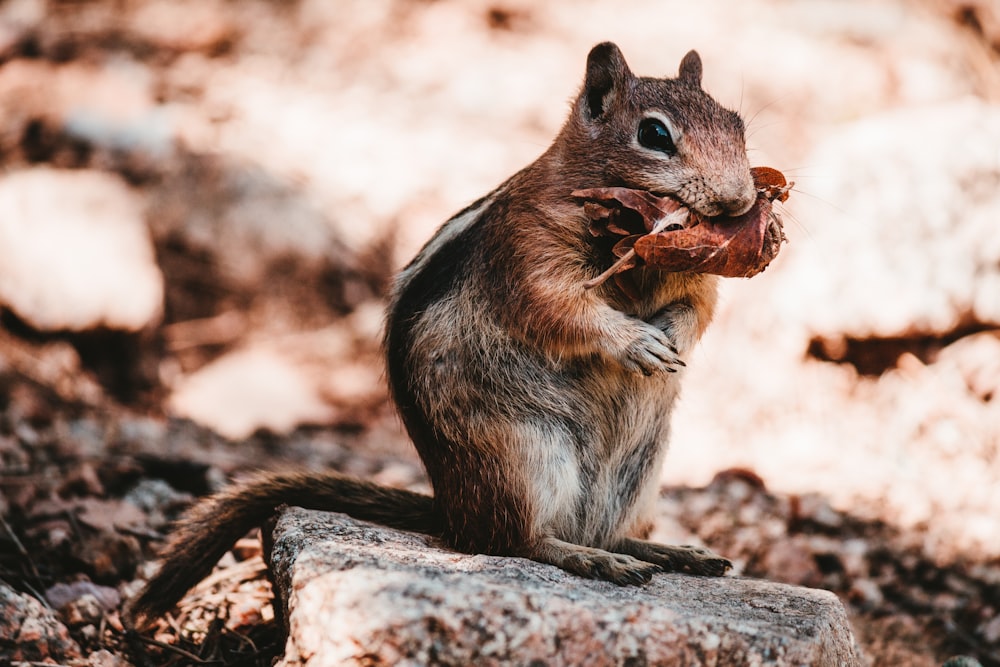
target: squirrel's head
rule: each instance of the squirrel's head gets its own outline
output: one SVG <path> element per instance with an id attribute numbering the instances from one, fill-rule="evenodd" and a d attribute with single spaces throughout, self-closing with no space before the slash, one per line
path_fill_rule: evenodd
<path id="1" fill-rule="evenodd" d="M 661 195 L 672 195 L 697 212 L 707 216 L 743 214 L 753 205 L 756 195 L 747 160 L 743 122 L 738 114 L 721 106 L 701 88 L 702 62 L 697 52 L 692 50 L 681 60 L 678 78 L 646 78 L 633 75 L 618 47 L 614 43 L 606 42 L 593 47 L 588 57 L 584 86 L 576 102 L 567 130 L 573 137 L 574 150 L 584 150 L 593 155 L 605 184 L 646 189 Z"/>

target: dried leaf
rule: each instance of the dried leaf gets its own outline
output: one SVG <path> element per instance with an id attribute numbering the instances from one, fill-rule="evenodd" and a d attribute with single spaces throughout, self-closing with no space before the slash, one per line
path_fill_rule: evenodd
<path id="1" fill-rule="evenodd" d="M 760 194 L 761 192 L 772 202 L 776 200 L 783 202 L 788 199 L 789 193 L 794 184 L 787 182 L 783 173 L 775 169 L 768 167 L 755 167 L 751 169 L 751 173 L 755 186 Z"/>
<path id="2" fill-rule="evenodd" d="M 733 277 L 748 277 L 760 272 L 767 265 L 761 261 L 765 235 L 771 216 L 771 202 L 760 196 L 753 207 L 744 215 L 737 218 L 719 218 L 705 219 L 698 225 L 676 231 L 645 235 L 635 242 L 634 247 L 637 254 L 647 265 L 672 271 L 689 271 Z"/>
<path id="3" fill-rule="evenodd" d="M 780 219 L 772 210 L 772 201 L 785 201 L 794 184 L 788 182 L 780 171 L 767 167 L 756 167 L 751 170 L 758 196 L 754 206 L 742 216 L 707 218 L 688 212 L 685 225 L 669 224 L 661 231 L 652 231 L 671 221 L 665 218 L 687 209 L 673 198 L 656 196 L 648 191 L 626 188 L 597 188 L 575 191 L 572 195 L 585 199 L 584 212 L 592 221 L 590 233 L 599 237 L 620 236 L 624 237 L 613 246 L 612 253 L 618 259 L 602 275 L 584 284 L 587 289 L 599 285 L 612 275 L 616 275 L 616 283 L 623 288 L 626 281 L 617 278 L 624 272 L 642 265 L 675 272 L 688 271 L 734 277 L 750 277 L 764 270 L 777 254 L 785 238 Z"/>
<path id="4" fill-rule="evenodd" d="M 631 251 L 633 251 L 635 244 L 640 237 L 641 239 L 643 235 L 635 234 L 626 237 L 617 242 L 612 248 L 612 252 L 616 257 L 621 258 L 627 255 Z M 636 266 L 636 263 L 631 266 Z"/>
<path id="5" fill-rule="evenodd" d="M 672 199 L 655 195 L 648 191 L 621 187 L 608 187 L 586 189 L 574 191 L 572 196 L 599 203 L 605 208 L 632 210 L 639 214 L 643 229 L 625 232 L 630 234 L 642 231 L 648 232 L 652 230 L 655 222 L 674 212 L 684 208 L 682 204 Z"/>

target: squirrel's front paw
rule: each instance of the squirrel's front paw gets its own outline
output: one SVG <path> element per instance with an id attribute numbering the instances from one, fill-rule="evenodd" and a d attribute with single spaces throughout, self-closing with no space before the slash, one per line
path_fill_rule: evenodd
<path id="1" fill-rule="evenodd" d="M 691 305 L 681 302 L 668 305 L 648 320 L 649 324 L 664 332 L 679 354 L 686 354 L 694 347 L 699 335 L 699 325 L 697 313 Z"/>
<path id="2" fill-rule="evenodd" d="M 681 367 L 685 366 L 679 355 L 678 351 L 668 335 L 656 327 L 648 325 L 639 326 L 635 336 L 628 342 L 618 359 L 626 369 L 644 374 L 648 376 L 658 372 L 675 372 Z"/>

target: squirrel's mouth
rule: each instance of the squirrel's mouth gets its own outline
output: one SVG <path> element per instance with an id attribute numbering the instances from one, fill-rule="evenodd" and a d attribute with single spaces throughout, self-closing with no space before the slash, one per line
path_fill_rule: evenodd
<path id="1" fill-rule="evenodd" d="M 665 271 L 707 273 L 732 277 L 750 277 L 762 271 L 776 256 L 785 237 L 780 218 L 773 210 L 774 201 L 785 201 L 794 184 L 786 182 L 781 172 L 767 167 L 751 169 L 757 194 L 754 204 L 741 215 L 704 216 L 690 209 L 672 195 L 663 196 L 651 191 L 622 187 L 596 188 L 575 191 L 571 195 L 583 200 L 584 213 L 590 220 L 589 230 L 592 237 L 612 241 L 611 253 L 616 259 L 606 271 L 584 285 L 589 288 L 597 286 L 610 277 L 641 266 Z"/>

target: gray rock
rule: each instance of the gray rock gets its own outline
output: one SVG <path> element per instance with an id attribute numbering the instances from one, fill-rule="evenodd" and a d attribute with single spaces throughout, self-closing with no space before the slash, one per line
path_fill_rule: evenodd
<path id="1" fill-rule="evenodd" d="M 35 598 L 18 592 L 0 581 L 0 664 L 10 664 L 18 662 L 68 662 L 82 657 L 80 647 L 69 635 L 67 628 L 57 618 L 55 613 Z"/>
<path id="2" fill-rule="evenodd" d="M 659 575 L 646 587 L 624 587 L 578 578 L 554 568 L 522 559 L 463 555 L 440 548 L 430 538 L 387 529 L 339 515 L 290 508 L 282 512 L 268 536 L 274 542 L 269 555 L 288 636 L 283 667 L 366 664 L 420 665 L 435 664 L 458 665 L 658 665 L 863 665 L 842 604 L 829 592 L 734 577 L 714 579 L 672 574 Z"/>

